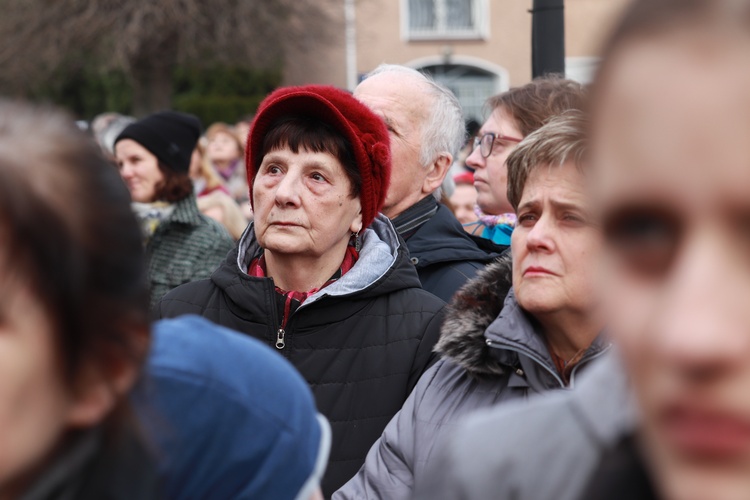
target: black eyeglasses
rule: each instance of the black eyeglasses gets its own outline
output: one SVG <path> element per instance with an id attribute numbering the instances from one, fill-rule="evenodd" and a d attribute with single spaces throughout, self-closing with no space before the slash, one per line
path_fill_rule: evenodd
<path id="1" fill-rule="evenodd" d="M 473 146 L 475 150 L 479 145 L 480 149 L 480 154 L 485 158 L 489 157 L 496 141 L 506 141 L 518 143 L 523 139 L 516 138 L 502 135 L 498 135 L 494 133 L 488 133 L 476 138 L 475 136 Z"/>

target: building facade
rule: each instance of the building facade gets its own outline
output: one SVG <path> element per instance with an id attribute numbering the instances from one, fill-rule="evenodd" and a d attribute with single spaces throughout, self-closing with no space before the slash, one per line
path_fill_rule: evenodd
<path id="1" fill-rule="evenodd" d="M 287 60 L 285 78 L 287 84 L 322 83 L 351 88 L 359 78 L 382 63 L 402 64 L 430 73 L 437 80 L 453 90 L 463 105 L 466 119 L 483 120 L 483 104 L 488 96 L 531 81 L 531 14 L 532 0 L 339 0 L 330 4 L 331 23 L 328 41 L 310 44 L 307 50 L 292 53 Z M 629 0 L 565 0 L 566 73 L 569 77 L 588 82 L 596 65 L 599 47 L 615 18 Z"/>

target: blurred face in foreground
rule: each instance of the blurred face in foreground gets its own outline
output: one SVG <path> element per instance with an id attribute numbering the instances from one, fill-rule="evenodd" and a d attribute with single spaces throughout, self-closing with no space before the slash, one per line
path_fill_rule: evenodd
<path id="1" fill-rule="evenodd" d="M 750 74 L 748 38 L 694 34 L 631 42 L 616 52 L 602 88 L 594 121 L 595 165 L 600 166 L 600 193 L 604 211 L 604 226 L 613 263 L 611 334 L 620 345 L 643 414 L 639 440 L 659 491 L 667 499 L 750 499 L 750 138 Z"/>
<path id="2" fill-rule="evenodd" d="M 36 466 L 52 450 L 63 433 L 66 425 L 66 414 L 70 405 L 69 396 L 60 379 L 53 339 L 52 330 L 43 311 L 26 288 L 16 284 L 5 297 L 8 301 L 1 314 L 0 337 L 0 424 L 5 430 L 0 438 L 0 491 L 13 487 L 13 481 Z"/>
<path id="3" fill-rule="evenodd" d="M 45 311 L 29 287 L 16 276 L 9 276 L 5 255 L 0 246 L 0 272 L 3 304 L 0 308 L 0 428 L 4 430 L 0 434 L 0 496 L 10 494 L 9 499 L 27 487 L 37 468 L 50 458 L 66 432 L 72 427 L 83 427 L 91 425 L 102 418 L 102 412 L 91 392 L 81 386 L 79 391 L 67 386 L 63 379 L 59 348 L 55 338 L 54 328 Z"/>

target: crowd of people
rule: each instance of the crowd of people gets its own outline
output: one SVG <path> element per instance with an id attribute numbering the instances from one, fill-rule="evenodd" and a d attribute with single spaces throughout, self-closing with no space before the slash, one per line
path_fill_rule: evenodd
<path id="1" fill-rule="evenodd" d="M 489 98 L 487 119 L 469 136 L 456 96 L 423 74 L 407 67 L 383 63 L 350 92 L 321 84 L 278 88 L 262 101 L 248 128 L 217 123 L 206 128 L 191 114 L 164 110 L 139 119 L 104 113 L 84 132 L 60 109 L 0 100 L 0 335 L 0 499 L 200 498 L 295 499 L 596 499 L 737 500 L 750 498 L 750 323 L 745 302 L 750 296 L 750 133 L 749 0 L 633 0 L 609 36 L 595 81 L 590 88 L 552 74 Z"/>

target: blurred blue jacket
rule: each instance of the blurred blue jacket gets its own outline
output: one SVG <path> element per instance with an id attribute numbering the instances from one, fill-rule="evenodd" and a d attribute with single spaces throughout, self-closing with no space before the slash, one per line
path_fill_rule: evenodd
<path id="1" fill-rule="evenodd" d="M 308 499 L 317 487 L 324 471 L 330 446 L 330 431 L 326 420 L 317 413 L 312 395 L 306 383 L 290 363 L 258 341 L 195 316 L 155 322 L 152 347 L 143 376 L 132 397 L 137 416 L 156 454 L 166 497 L 173 499 L 219 498 L 224 499 Z"/>

